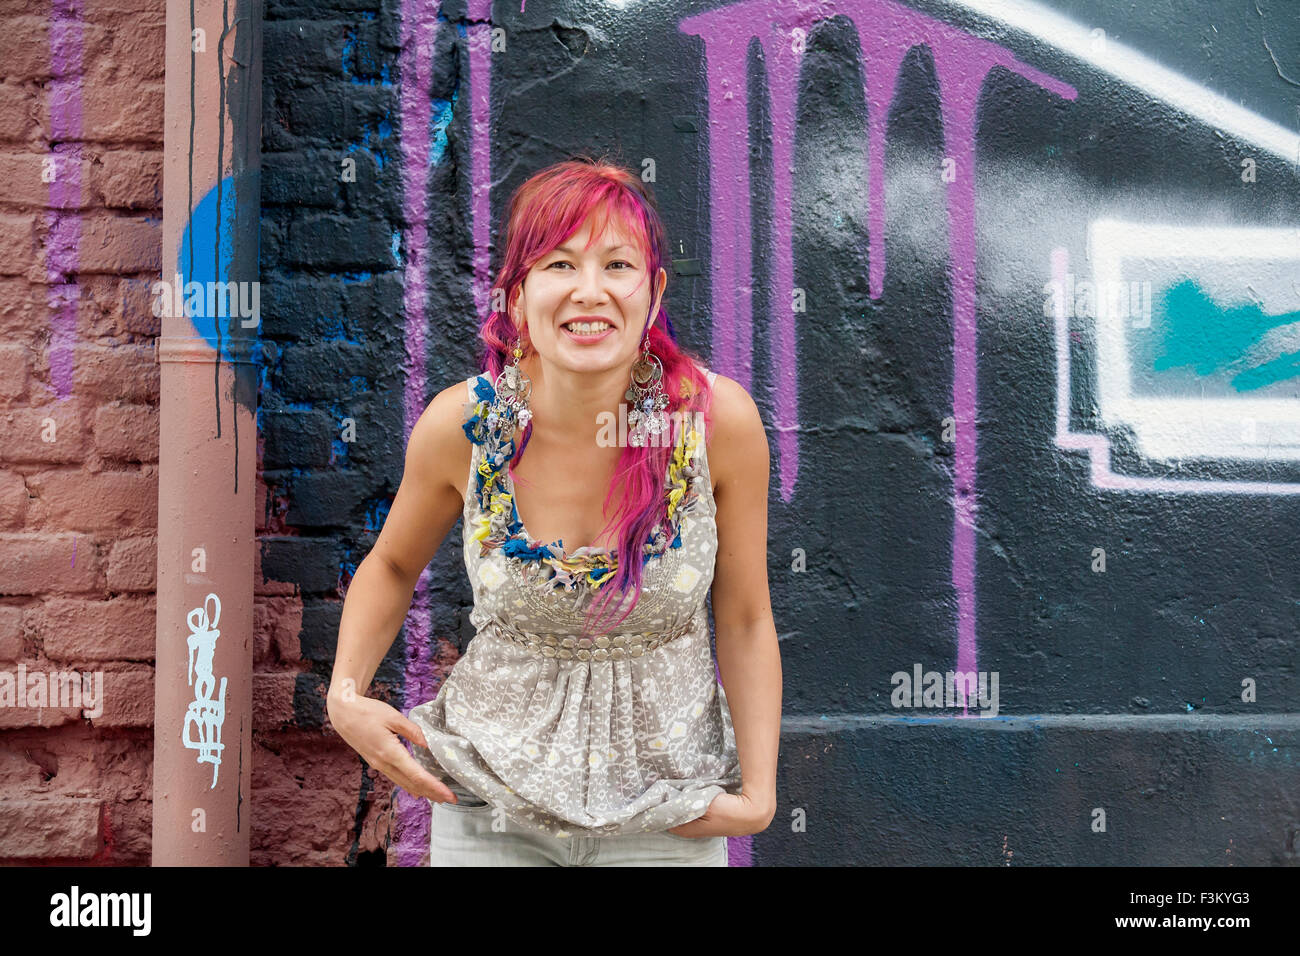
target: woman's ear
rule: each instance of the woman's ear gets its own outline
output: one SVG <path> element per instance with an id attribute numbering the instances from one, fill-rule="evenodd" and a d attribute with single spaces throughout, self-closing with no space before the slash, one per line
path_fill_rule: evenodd
<path id="1" fill-rule="evenodd" d="M 659 310 L 666 287 L 667 279 L 667 274 L 665 269 L 661 265 L 656 276 L 656 283 L 657 289 L 654 298 L 650 315 L 652 324 Z"/>

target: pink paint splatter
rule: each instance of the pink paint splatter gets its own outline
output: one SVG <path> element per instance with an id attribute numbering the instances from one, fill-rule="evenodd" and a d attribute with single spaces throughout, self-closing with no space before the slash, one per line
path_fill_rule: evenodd
<path id="1" fill-rule="evenodd" d="M 52 80 L 47 84 L 52 146 L 50 159 L 54 176 L 49 189 L 45 244 L 47 301 L 51 316 L 50 373 L 52 387 L 60 402 L 72 393 L 79 284 L 75 281 L 81 232 L 81 162 L 86 147 L 80 141 L 82 130 L 82 61 L 83 49 L 81 0 L 53 0 L 50 32 Z"/>
<path id="2" fill-rule="evenodd" d="M 762 45 L 771 103 L 774 196 L 772 232 L 776 313 L 772 318 L 770 402 L 774 412 L 782 501 L 792 500 L 798 474 L 798 384 L 792 269 L 792 153 L 795 126 L 794 95 L 802 57 L 801 37 L 818 21 L 833 16 L 849 17 L 857 27 L 865 74 L 868 138 L 869 293 L 881 297 L 885 265 L 884 157 L 887 145 L 887 118 L 902 60 L 912 47 L 925 44 L 932 52 L 938 82 L 946 157 L 953 159 L 957 178 L 948 187 L 947 210 L 954 338 L 953 410 L 956 423 L 953 493 L 952 581 L 958 604 L 957 670 L 976 671 L 975 574 L 977 364 L 975 308 L 975 127 L 977 102 L 987 72 L 998 65 L 1068 100 L 1077 97 L 1074 88 L 1016 60 L 1006 49 L 890 0 L 749 0 L 682 20 L 680 30 L 704 38 L 709 93 L 711 240 L 715 281 L 713 367 L 750 388 L 753 341 L 748 107 L 746 101 L 748 47 L 755 36 Z"/>

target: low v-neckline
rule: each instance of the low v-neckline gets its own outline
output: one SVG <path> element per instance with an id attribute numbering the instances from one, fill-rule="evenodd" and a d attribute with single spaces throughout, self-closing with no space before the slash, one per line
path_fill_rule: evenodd
<path id="1" fill-rule="evenodd" d="M 502 548 L 508 559 L 526 564 L 543 563 L 552 565 L 551 580 L 571 591 L 579 582 L 599 588 L 619 565 L 618 548 L 601 548 L 590 545 L 570 551 L 563 547 L 563 538 L 549 544 L 533 537 L 525 525 L 517 507 L 517 488 L 510 467 L 516 448 L 515 435 L 504 436 L 502 421 L 489 428 L 486 421 L 496 396 L 492 382 L 485 373 L 471 384 L 471 396 L 477 399 L 472 416 L 463 426 L 465 433 L 479 448 L 476 516 L 474 538 L 480 542 L 482 555 L 495 548 Z M 643 564 L 682 545 L 683 519 L 699 498 L 699 478 L 693 472 L 705 453 L 704 439 L 692 426 L 678 438 L 661 478 L 670 510 L 666 517 L 662 515 L 639 550 Z"/>
<path id="2" fill-rule="evenodd" d="M 610 549 L 602 547 L 586 546 L 570 551 L 564 547 L 562 537 L 553 542 L 545 542 L 534 536 L 527 528 L 518 507 L 518 493 L 509 460 L 503 464 L 501 471 L 507 489 L 510 495 L 514 519 L 518 522 L 521 534 L 528 543 L 539 541 L 552 551 L 555 556 L 562 559 L 569 559 L 583 555 L 604 556 L 613 559 L 617 559 L 617 548 Z"/>

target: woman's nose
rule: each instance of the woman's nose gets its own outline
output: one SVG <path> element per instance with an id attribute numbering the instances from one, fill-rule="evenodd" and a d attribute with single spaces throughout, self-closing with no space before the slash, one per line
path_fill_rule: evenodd
<path id="1" fill-rule="evenodd" d="M 579 272 L 575 282 L 575 286 L 573 294 L 575 298 L 581 301 L 596 300 L 603 298 L 606 294 L 603 281 L 603 274 L 598 270 L 583 268 Z"/>

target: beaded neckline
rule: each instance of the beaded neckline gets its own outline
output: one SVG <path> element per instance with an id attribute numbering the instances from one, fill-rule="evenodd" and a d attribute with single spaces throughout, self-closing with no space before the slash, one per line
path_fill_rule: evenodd
<path id="1" fill-rule="evenodd" d="M 573 590 L 578 584 L 597 589 L 617 571 L 617 550 L 586 546 L 567 553 L 560 540 L 549 544 L 530 537 L 520 518 L 515 502 L 515 487 L 508 468 L 515 451 L 514 436 L 506 436 L 498 423 L 488 420 L 496 392 L 487 374 L 477 376 L 473 389 L 477 402 L 466 406 L 472 413 L 462 427 L 469 440 L 482 447 L 476 474 L 477 513 L 471 538 L 480 542 L 480 556 L 498 548 L 508 558 L 549 571 L 553 587 Z M 703 444 L 690 416 L 685 416 L 686 427 L 680 432 L 668 466 L 665 495 L 667 526 L 662 518 L 652 530 L 643 546 L 643 564 L 673 548 L 681 548 L 680 520 L 698 501 L 697 481 L 701 481 L 699 457 Z"/>

